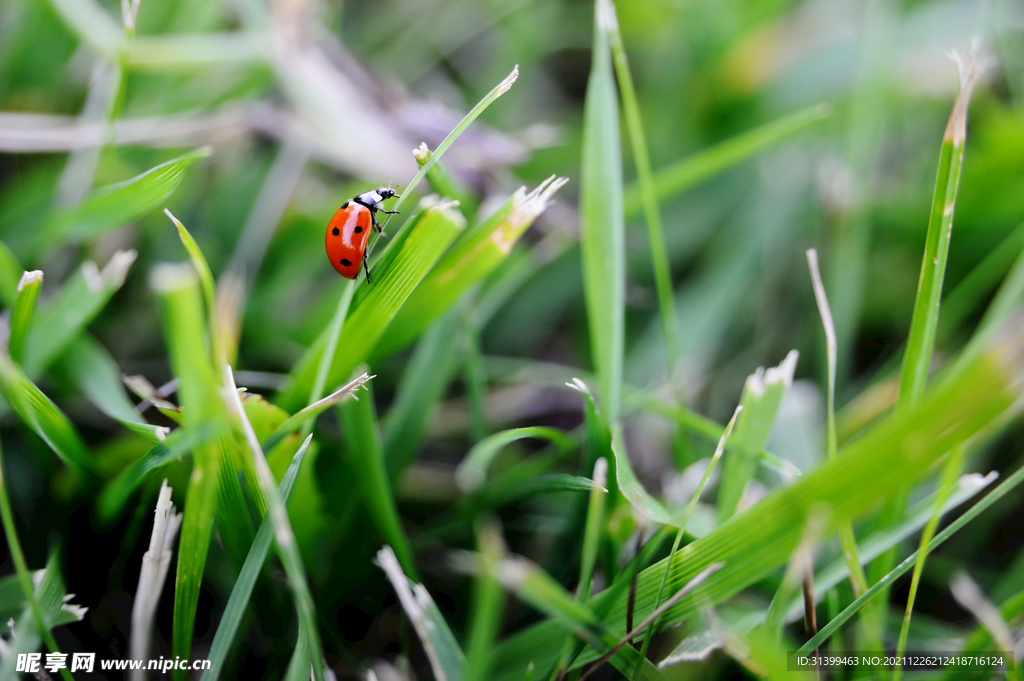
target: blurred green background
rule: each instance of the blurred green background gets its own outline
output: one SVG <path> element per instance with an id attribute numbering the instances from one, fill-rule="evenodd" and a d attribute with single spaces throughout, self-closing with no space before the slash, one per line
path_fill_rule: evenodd
<path id="1" fill-rule="evenodd" d="M 196 238 L 215 276 L 238 274 L 245 294 L 237 365 L 239 384 L 271 396 L 330 320 L 344 284 L 323 256 L 325 224 L 344 200 L 372 186 L 408 183 L 418 168 L 410 152 L 423 141 L 433 149 L 466 112 L 518 63 L 519 81 L 454 144 L 443 163 L 485 217 L 522 184 L 531 189 L 552 174 L 571 178 L 490 281 L 511 281 L 484 315 L 477 307 L 484 295 L 459 303 L 481 322 L 475 336 L 486 365 L 486 429 L 547 425 L 570 431 L 584 421 L 579 396 L 539 379 L 534 361 L 561 365 L 568 376 L 592 371 L 584 299 L 577 205 L 583 102 L 590 65 L 594 5 L 578 0 L 141 1 L 135 35 L 125 40 L 117 2 L 86 0 L 5 0 L 0 6 L 0 238 L 25 269 L 46 272 L 38 305 L 44 307 L 87 259 L 103 266 L 118 249 L 138 251 L 124 283 L 87 327 L 124 372 L 163 386 L 173 378 L 150 274 L 157 263 L 187 260 L 177 234 L 160 209 L 167 206 Z M 748 374 L 799 349 L 798 381 L 783 407 L 770 447 L 807 471 L 822 459 L 824 347 L 804 258 L 806 248 L 818 248 L 840 342 L 838 403 L 880 414 L 909 329 L 941 137 L 957 90 L 956 67 L 943 53 L 966 52 L 975 36 L 992 60 L 973 99 L 936 355 L 939 361 L 963 345 L 1024 240 L 1024 9 L 1010 0 L 746 2 L 634 0 L 616 5 L 656 173 L 752 129 L 818 105 L 812 121 L 764 149 L 661 201 L 681 344 L 681 368 L 669 382 L 643 212 L 627 198 L 626 383 L 725 422 Z M 85 621 L 57 631 L 64 648 L 125 656 L 128 618 L 159 474 L 114 517 L 100 517 L 91 494 L 69 482 L 51 451 L 5 407 L 2 419 L 5 475 L 31 567 L 42 566 L 49 548 L 60 546 L 68 590 L 90 609 Z M 329 661 L 339 677 L 355 675 L 373 659 L 408 655 L 415 671 L 430 673 L 384 576 L 371 561 L 382 540 L 368 520 L 343 457 L 338 421 L 331 412 L 318 425 L 316 522 L 298 528 Z M 445 549 L 472 545 L 471 523 L 458 513 L 453 469 L 480 433 L 473 432 L 471 376 L 459 364 L 443 391 L 411 470 L 395 492 L 426 585 L 460 637 L 465 626 L 470 584 L 446 568 Z M 1024 572 L 1018 493 L 929 560 L 917 611 L 940 627 L 967 623 L 967 615 L 941 595 L 953 566 L 965 566 L 988 589 Z M 98 187 L 116 184 L 205 144 L 213 151 L 185 169 L 179 185 L 157 208 L 101 229 L 59 230 L 51 226 Z M 570 502 L 555 494 L 495 507 L 511 548 L 536 560 L 572 589 L 578 548 Z M 59 363 L 33 379 L 71 418 L 109 479 L 151 446 L 97 410 Z M 254 617 L 225 675 L 244 679 L 271 661 L 271 677 L 282 673 L 295 639 L 280 574 L 271 570 L 252 600 Z M 675 440 L 668 420 L 641 413 L 625 422 L 635 469 L 648 488 L 670 496 L 680 470 L 711 453 L 713 442 Z M 237 569 L 215 539 L 200 600 L 194 655 L 208 646 Z M 411 356 L 408 350 L 370 362 L 377 411 L 387 414 Z M 969 463 L 973 471 L 1006 470 L 1020 459 L 1021 432 L 1013 426 Z M 502 632 L 514 631 L 537 618 L 526 606 L 512 603 L 502 619 Z M 170 640 L 171 585 L 159 609 L 158 647 Z M 182 507 L 189 464 L 165 468 Z M 636 183 L 632 155 L 623 134 L 626 188 Z M 701 673 L 726 675 L 737 669 L 719 660 Z M 851 407 L 839 417 L 852 430 L 862 424 Z"/>

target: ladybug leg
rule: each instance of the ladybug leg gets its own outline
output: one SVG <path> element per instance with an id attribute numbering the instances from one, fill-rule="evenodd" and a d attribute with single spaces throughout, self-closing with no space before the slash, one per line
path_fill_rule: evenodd
<path id="1" fill-rule="evenodd" d="M 367 252 L 364 250 L 363 257 L 363 268 L 367 283 L 367 284 L 371 284 L 370 272 L 368 264 L 367 256 Z"/>
<path id="2" fill-rule="evenodd" d="M 372 223 L 373 229 L 379 233 L 383 237 L 387 237 L 377 220 L 376 211 L 380 209 L 374 209 L 371 211 Z M 387 211 L 381 211 L 384 212 L 389 212 Z"/>
<path id="3" fill-rule="evenodd" d="M 389 215 L 400 214 L 400 211 L 394 210 L 396 211 L 392 211 L 381 209 L 377 209 L 381 212 Z"/>

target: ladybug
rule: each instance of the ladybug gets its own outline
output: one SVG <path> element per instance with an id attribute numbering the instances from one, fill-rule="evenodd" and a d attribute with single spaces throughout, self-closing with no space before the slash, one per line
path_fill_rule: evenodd
<path id="1" fill-rule="evenodd" d="M 341 275 L 349 279 L 357 278 L 360 268 L 364 269 L 367 283 L 370 284 L 370 273 L 366 259 L 366 249 L 371 225 L 380 235 L 385 236 L 377 220 L 377 212 L 391 215 L 399 212 L 385 210 L 381 205 L 384 200 L 401 197 L 390 187 L 378 187 L 377 189 L 364 192 L 349 200 L 337 211 L 328 224 L 325 239 L 326 250 L 332 266 Z"/>

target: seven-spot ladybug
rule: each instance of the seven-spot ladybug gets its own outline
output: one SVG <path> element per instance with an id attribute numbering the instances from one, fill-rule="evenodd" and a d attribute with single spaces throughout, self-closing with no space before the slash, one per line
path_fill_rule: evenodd
<path id="1" fill-rule="evenodd" d="M 377 220 L 376 211 L 391 215 L 399 212 L 385 210 L 381 205 L 384 200 L 394 197 L 401 198 L 389 187 L 378 187 L 377 189 L 364 192 L 345 203 L 335 214 L 328 224 L 325 240 L 326 251 L 332 265 L 337 272 L 348 279 L 355 279 L 363 266 L 367 282 L 370 283 L 370 274 L 366 258 L 366 248 L 371 225 L 378 232 L 385 236 Z"/>

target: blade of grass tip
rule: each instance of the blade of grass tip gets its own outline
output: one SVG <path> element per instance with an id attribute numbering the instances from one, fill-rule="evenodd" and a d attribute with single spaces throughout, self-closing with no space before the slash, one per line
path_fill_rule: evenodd
<path id="1" fill-rule="evenodd" d="M 302 427 L 307 435 L 312 426 L 308 424 L 317 416 L 328 408 L 351 396 L 355 399 L 355 393 L 368 381 L 377 376 L 363 373 L 329 395 L 309 405 L 290 417 L 275 430 L 261 445 L 265 452 L 271 452 L 288 435 Z"/>
<path id="2" fill-rule="evenodd" d="M 593 478 L 594 485 L 590 491 L 581 554 L 580 577 L 578 587 L 577 598 L 585 602 L 590 598 L 592 591 L 592 582 L 596 564 L 603 526 L 605 499 L 608 493 L 606 487 L 607 482 L 608 462 L 604 457 L 600 457 L 594 465 Z"/>
<path id="3" fill-rule="evenodd" d="M 137 256 L 136 250 L 116 251 L 101 271 L 92 261 L 86 261 L 72 277 L 63 285 L 59 294 L 51 304 L 39 310 L 31 327 L 25 349 L 24 369 L 31 378 L 48 369 L 106 305 L 123 284 L 130 268 Z"/>
<path id="4" fill-rule="evenodd" d="M 943 282 L 947 261 L 955 207 L 964 154 L 968 107 L 975 84 L 984 67 L 974 43 L 965 65 L 955 53 L 951 55 L 958 67 L 959 92 L 946 126 L 941 144 L 938 168 L 930 213 L 918 286 L 907 343 L 900 372 L 896 410 L 905 410 L 917 402 L 923 393 L 928 376 L 935 340 Z M 887 502 L 882 512 L 882 524 L 891 524 L 899 520 L 906 507 L 909 489 L 903 489 Z M 890 571 L 895 563 L 898 549 L 894 548 L 875 561 L 870 572 L 874 582 L 882 574 Z M 880 599 L 882 622 L 885 617 L 886 599 Z"/>
<path id="5" fill-rule="evenodd" d="M 517 80 L 520 71 L 517 64 L 511 73 L 478 102 L 430 154 L 426 161 L 421 164 L 419 170 L 404 190 L 392 209 L 396 211 L 414 191 L 420 182 L 438 161 L 456 139 L 468 128 L 471 123 L 499 97 L 510 89 Z M 372 248 L 376 240 L 372 234 L 368 248 Z M 383 226 L 385 229 L 390 219 L 389 215 Z M 423 155 L 422 149 L 413 152 Z"/>
<path id="6" fill-rule="evenodd" d="M 830 307 L 819 268 L 816 249 L 808 249 L 806 253 L 815 299 L 822 322 L 826 339 L 827 369 L 826 440 L 827 460 L 834 460 L 838 454 L 838 443 L 835 410 L 835 399 L 838 353 L 836 332 Z M 855 598 L 867 590 L 868 584 L 859 556 L 852 522 L 841 523 L 839 534 L 843 555 L 849 570 L 849 577 Z M 867 619 L 862 629 L 866 637 L 866 643 L 874 650 L 884 650 L 880 633 L 881 629 L 877 611 L 872 603 L 866 607 L 864 614 Z M 813 584 L 811 594 L 805 595 L 813 604 Z M 811 632 L 810 637 L 817 633 Z"/>
<path id="7" fill-rule="evenodd" d="M 135 659 L 149 659 L 152 630 L 155 616 L 171 561 L 174 541 L 184 516 L 175 512 L 175 507 L 171 500 L 172 489 L 164 479 L 161 484 L 155 511 L 155 520 L 148 549 L 143 556 L 137 591 L 132 610 L 129 655 Z M 130 674 L 131 681 L 143 681 L 149 676 L 144 669 L 133 669 Z"/>
<path id="8" fill-rule="evenodd" d="M 324 679 L 321 641 L 317 627 L 315 609 L 302 562 L 286 510 L 259 442 L 242 405 L 230 365 L 225 364 L 223 370 L 224 389 L 223 396 L 226 405 L 237 418 L 254 461 L 258 479 L 264 496 L 268 503 L 268 515 L 274 530 L 274 534 L 295 600 L 301 626 L 306 629 L 314 678 L 319 681 Z"/>
<path id="9" fill-rule="evenodd" d="M 483 681 L 488 678 L 495 638 L 497 634 L 505 601 L 505 593 L 494 575 L 495 568 L 506 552 L 499 525 L 494 520 L 486 519 L 476 524 L 477 543 L 480 559 L 484 564 L 474 584 L 465 663 L 463 674 L 464 681 Z"/>
<path id="10" fill-rule="evenodd" d="M 8 345 L 8 351 L 12 360 L 19 364 L 22 362 L 26 341 L 32 320 L 36 302 L 43 278 L 43 272 L 38 270 L 24 272 L 18 284 L 10 320 L 10 333 Z"/>
<path id="11" fill-rule="evenodd" d="M 384 546 L 377 554 L 376 561 L 392 585 L 406 614 L 422 644 L 435 677 L 439 681 L 462 681 L 462 674 L 465 667 L 465 657 L 447 623 L 424 586 L 408 579 L 390 546 Z"/>
<path id="12" fill-rule="evenodd" d="M 170 219 L 177 229 L 179 237 L 189 256 L 190 260 L 198 275 L 211 331 L 214 327 L 215 295 L 216 289 L 213 276 L 208 264 L 198 245 L 190 233 L 178 219 L 165 207 L 163 213 Z M 219 358 L 219 354 L 215 349 L 213 356 Z"/>
<path id="13" fill-rule="evenodd" d="M 950 582 L 950 589 L 956 601 L 965 609 L 988 631 L 992 638 L 1008 656 L 1015 658 L 1015 637 L 998 609 L 987 597 L 975 581 L 964 570 L 956 570 Z M 1020 677 L 1016 658 L 1012 659 L 1005 665 L 1007 681 L 1016 681 Z"/>
<path id="14" fill-rule="evenodd" d="M 388 479 L 381 449 L 380 436 L 372 389 L 368 384 L 363 386 L 366 400 L 353 399 L 338 405 L 337 411 L 341 422 L 346 455 L 354 474 L 356 486 L 386 542 L 392 546 L 407 576 L 419 582 L 413 552 L 402 525 L 393 491 Z"/>
<path id="15" fill-rule="evenodd" d="M 758 127 L 680 161 L 674 165 L 656 172 L 653 179 L 658 201 L 664 200 L 765 149 L 831 116 L 832 106 L 825 104 L 818 104 Z M 626 217 L 633 217 L 644 209 L 646 200 L 643 186 L 635 185 L 627 188 L 624 198 L 624 208 Z"/>
<path id="16" fill-rule="evenodd" d="M 580 173 L 580 215 L 582 224 L 581 247 L 585 298 L 593 363 L 597 371 L 602 413 L 610 425 L 618 419 L 623 366 L 624 340 L 625 242 L 622 200 L 622 173 L 617 102 L 608 33 L 614 21 L 610 0 L 596 0 L 592 60 L 584 104 L 582 153 Z"/>
<path id="17" fill-rule="evenodd" d="M 669 377 L 673 376 L 680 356 L 677 324 L 674 307 L 670 265 L 665 244 L 657 194 L 654 183 L 642 119 L 624 45 L 617 21 L 614 4 L 607 2 L 608 24 L 606 28 L 610 44 L 629 136 L 648 230 L 648 237 L 665 343 Z"/>
<path id="18" fill-rule="evenodd" d="M 238 632 L 250 598 L 271 546 L 274 531 L 270 517 L 264 517 L 230 595 L 212 642 L 208 658 L 212 666 L 203 673 L 202 681 L 214 681 L 219 677 L 233 641 Z M 278 488 L 282 502 L 287 502 L 305 453 L 312 439 L 312 435 L 308 435 L 296 452 Z"/>
<path id="19" fill-rule="evenodd" d="M 4 531 L 11 557 L 15 565 L 18 579 L 40 634 L 43 638 L 50 653 L 59 653 L 60 651 L 43 617 L 42 609 L 36 595 L 31 575 L 18 537 L 12 510 L 6 488 L 6 480 L 3 470 L 3 460 L 2 449 L 0 449 L 0 517 L 3 523 Z M 67 681 L 73 681 L 72 677 L 66 668 L 61 667 L 61 676 Z"/>
<path id="20" fill-rule="evenodd" d="M 928 553 L 928 545 L 933 537 L 941 516 L 946 501 L 955 486 L 968 449 L 961 443 L 954 448 L 943 468 L 939 489 L 936 497 L 934 513 L 925 527 L 921 537 L 912 575 L 905 612 L 900 631 L 895 655 L 897 660 L 893 673 L 892 681 L 899 681 L 902 674 L 901 656 L 905 653 L 911 617 L 922 572 Z"/>
<path id="21" fill-rule="evenodd" d="M 915 551 L 853 602 L 821 629 L 816 636 L 801 646 L 797 652 L 805 653 L 818 647 L 864 606 L 868 602 L 880 593 L 884 591 L 895 581 L 915 565 L 919 552 Z M 959 517 L 937 534 L 928 542 L 927 551 L 932 552 L 952 535 L 1024 481 L 1024 467 L 1021 467 Z"/>
<path id="22" fill-rule="evenodd" d="M 742 410 L 742 405 L 737 405 L 733 415 L 727 424 L 708 465 L 689 503 L 681 521 L 669 553 L 670 558 L 666 563 L 655 601 L 655 610 L 660 606 L 667 580 L 671 570 L 672 563 L 678 549 L 687 524 L 712 473 L 725 450 L 726 444 L 734 428 L 737 418 Z M 653 637 L 655 620 L 652 620 L 645 634 L 645 638 L 641 648 L 641 658 L 646 658 L 650 642 Z M 638 679 L 639 667 L 634 673 L 634 679 Z"/>

